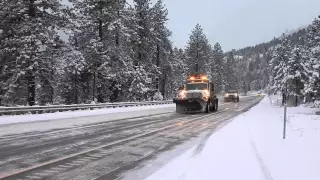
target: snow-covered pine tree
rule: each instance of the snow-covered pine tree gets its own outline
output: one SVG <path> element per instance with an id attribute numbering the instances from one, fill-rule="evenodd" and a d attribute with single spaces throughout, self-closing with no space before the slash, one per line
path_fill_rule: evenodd
<path id="1" fill-rule="evenodd" d="M 236 76 L 238 80 L 237 82 L 237 86 L 240 93 L 242 93 L 246 94 L 248 90 L 247 90 L 246 86 L 247 80 L 246 76 L 247 76 L 248 71 L 246 71 L 247 67 L 247 60 L 244 60 L 242 55 L 236 55 L 235 57 L 236 65 L 235 65 L 237 70 L 236 72 Z"/>
<path id="2" fill-rule="evenodd" d="M 51 49 L 48 49 L 46 58 L 48 62 L 43 64 L 37 80 L 40 85 L 36 89 L 37 94 L 36 99 L 37 103 L 41 105 L 51 104 L 56 103 L 64 103 L 61 99 L 60 93 L 58 93 L 60 90 L 59 86 L 60 86 L 63 73 L 63 68 L 66 64 L 65 65 L 65 60 L 63 57 L 64 52 L 69 50 L 64 41 L 60 40 L 58 37 L 54 40 L 55 46 L 55 47 Z"/>
<path id="3" fill-rule="evenodd" d="M 135 21 L 134 23 L 136 27 L 135 26 L 135 31 L 136 37 L 134 37 L 135 39 L 135 49 L 137 53 L 136 56 L 135 65 L 148 64 L 153 64 L 152 59 L 150 56 L 150 51 L 148 50 L 153 50 L 152 47 L 152 41 L 150 37 L 151 17 L 150 0 L 134 0 L 135 10 Z"/>
<path id="4" fill-rule="evenodd" d="M 61 78 L 61 82 L 56 90 L 58 95 L 55 103 L 59 102 L 63 102 L 65 104 L 73 104 L 84 103 L 87 96 L 86 92 L 84 91 L 82 86 L 83 82 L 81 77 L 84 75 L 84 69 L 86 66 L 86 62 L 84 58 L 83 54 L 80 50 L 77 40 L 71 37 L 69 40 L 70 43 L 63 48 L 62 53 L 63 53 L 60 57 L 60 62 L 62 62 L 62 67 L 61 65 L 62 72 L 59 74 Z"/>
<path id="5" fill-rule="evenodd" d="M 113 21 L 114 10 L 116 6 L 116 0 L 95 0 L 89 1 L 77 0 L 73 0 L 73 11 L 76 20 L 75 23 L 77 29 L 74 34 L 74 38 L 78 41 L 80 48 L 83 52 L 86 62 L 85 73 L 87 77 L 86 78 L 88 82 L 87 87 L 91 91 L 89 91 L 91 100 L 96 100 L 100 102 L 108 101 L 107 97 L 111 94 L 108 90 L 108 83 L 103 75 L 110 65 L 109 48 L 113 47 L 109 45 L 109 28 L 108 30 L 109 24 Z"/>
<path id="6" fill-rule="evenodd" d="M 204 65 L 208 64 L 210 56 L 211 56 L 211 47 L 208 40 L 203 32 L 203 31 L 202 27 L 198 24 L 197 24 L 194 29 L 193 29 L 189 38 L 188 44 L 186 50 L 185 50 L 187 58 L 186 64 L 187 64 L 189 71 L 188 73 L 201 72 L 207 73 L 206 70 L 206 66 Z"/>
<path id="7" fill-rule="evenodd" d="M 280 44 L 276 46 L 272 49 L 272 58 L 270 62 L 272 64 L 270 64 L 272 71 L 270 75 L 269 85 L 270 87 L 269 89 L 271 94 L 272 93 L 283 92 L 286 88 L 287 83 L 286 85 L 288 74 L 288 64 L 291 51 L 291 46 L 290 42 L 285 34 L 284 33 L 281 37 L 281 44 Z"/>
<path id="8" fill-rule="evenodd" d="M 86 99 L 97 99 L 99 102 L 124 100 L 123 97 L 128 96 L 131 82 L 129 80 L 132 75 L 136 74 L 133 69 L 132 59 L 131 54 L 134 54 L 130 48 L 131 38 L 136 32 L 133 25 L 135 12 L 132 8 L 127 7 L 124 0 L 98 0 L 90 1 L 73 0 L 74 7 L 74 11 L 77 21 L 76 23 L 77 27 L 74 36 L 77 40 L 86 61 L 83 76 L 85 81 L 90 81 L 84 86 L 91 91 L 87 93 L 92 95 Z"/>
<path id="9" fill-rule="evenodd" d="M 185 62 L 186 60 L 186 58 L 183 50 L 182 49 L 174 48 L 169 60 L 169 67 L 168 69 L 170 70 L 167 75 L 168 79 L 167 77 L 166 90 L 167 98 L 171 98 L 176 97 L 178 89 L 178 88 L 182 87 L 186 80 L 188 69 Z"/>
<path id="10" fill-rule="evenodd" d="M 307 27 L 307 32 L 305 41 L 307 49 L 309 50 L 309 60 L 305 63 L 307 63 L 306 66 L 309 67 L 309 73 L 310 79 L 308 84 L 306 85 L 305 90 L 308 93 L 312 96 L 320 96 L 320 18 L 316 18 L 312 23 L 311 25 Z"/>
<path id="11" fill-rule="evenodd" d="M 232 90 L 237 89 L 237 80 L 238 80 L 236 76 L 236 63 L 234 57 L 234 51 L 232 51 L 228 53 L 226 57 L 226 61 L 224 65 L 225 69 L 226 77 L 226 83 L 225 90 Z"/>
<path id="12" fill-rule="evenodd" d="M 213 80 L 215 84 L 216 90 L 218 92 L 224 91 L 225 89 L 226 82 L 226 78 L 224 62 L 223 57 L 224 59 L 224 53 L 222 49 L 220 44 L 218 42 L 214 45 L 213 52 L 213 58 L 212 71 Z"/>
<path id="13" fill-rule="evenodd" d="M 6 87 L 2 89 L 3 99 L 3 103 L 8 104 L 24 104 L 34 105 L 36 104 L 37 88 L 41 87 L 42 78 L 41 74 L 47 71 L 51 60 L 52 60 L 50 51 L 56 48 L 55 40 L 57 36 L 57 29 L 61 28 L 66 25 L 65 16 L 67 11 L 67 7 L 63 6 L 59 0 L 32 0 L 28 1 L 20 0 L 3 2 L 7 4 L 1 8 L 1 19 L 0 28 L 4 35 L 4 41 L 1 41 L 0 51 L 5 57 L 5 67 L 11 67 L 4 69 L 6 77 L 2 83 Z"/>
<path id="14" fill-rule="evenodd" d="M 162 0 L 158 0 L 152 8 L 151 8 L 150 35 L 151 38 L 154 43 L 155 48 L 155 51 L 153 59 L 153 63 L 155 64 L 158 69 L 158 71 L 154 72 L 154 74 L 159 81 L 159 82 L 155 81 L 157 90 L 161 90 L 160 91 L 164 97 L 165 94 L 165 88 L 167 76 L 168 61 L 170 57 L 170 53 L 172 48 L 171 45 L 169 38 L 171 35 L 171 31 L 168 30 L 166 26 L 165 26 L 168 20 L 167 15 L 168 17 L 168 12 L 166 8 L 163 4 Z M 161 73 L 161 75 L 159 75 L 159 70 Z"/>
<path id="15" fill-rule="evenodd" d="M 307 60 L 302 46 L 296 45 L 292 50 L 287 66 L 288 70 L 287 79 L 287 85 L 288 95 L 296 98 L 294 98 L 295 105 L 297 105 L 298 101 L 298 96 L 302 95 L 303 93 L 304 84 L 308 83 L 309 78 L 308 73 L 308 71 L 305 64 Z"/>
<path id="16" fill-rule="evenodd" d="M 144 86 L 143 91 L 138 92 L 134 94 L 140 94 L 141 97 L 137 97 L 137 99 L 145 99 L 149 96 L 153 96 L 156 90 L 155 88 L 155 84 L 152 84 L 152 81 L 156 81 L 156 79 L 160 73 L 160 72 L 153 60 L 153 57 L 155 53 L 155 43 L 152 38 L 151 34 L 151 30 L 153 30 L 151 25 L 152 19 L 150 4 L 150 0 L 134 0 L 134 21 L 132 21 L 134 33 L 132 34 L 131 41 L 131 46 L 134 53 L 132 57 L 133 61 L 133 64 L 135 68 L 136 74 L 144 74 L 149 78 L 136 78 L 141 81 L 137 83 Z M 131 89 L 134 90 L 134 88 Z"/>
<path id="17" fill-rule="evenodd" d="M 144 74 L 144 72 L 139 72 L 142 68 L 134 68 L 133 61 L 134 57 L 130 46 L 132 38 L 136 32 L 134 24 L 135 20 L 134 18 L 135 12 L 131 7 L 126 6 L 124 0 L 117 0 L 113 12 L 112 21 L 109 26 L 109 44 L 110 64 L 106 70 L 104 76 L 108 79 L 109 83 L 110 96 L 109 98 L 111 102 L 118 101 L 128 101 L 131 93 L 137 94 L 132 86 L 131 77 L 140 74 Z M 147 80 L 143 82 L 144 86 L 148 83 Z M 142 77 L 137 79 L 143 79 Z M 129 91 L 130 88 L 133 91 Z"/>

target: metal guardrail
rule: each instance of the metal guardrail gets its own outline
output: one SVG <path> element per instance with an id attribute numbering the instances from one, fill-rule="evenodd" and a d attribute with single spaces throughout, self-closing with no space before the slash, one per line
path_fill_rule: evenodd
<path id="1" fill-rule="evenodd" d="M 158 105 L 165 104 L 171 104 L 173 100 L 168 100 L 164 101 L 155 101 L 135 102 L 125 102 L 111 103 L 91 104 L 68 105 L 61 105 L 41 106 L 33 106 L 13 107 L 0 107 L 0 116 L 3 115 L 11 115 L 30 114 L 28 113 L 35 114 L 49 113 L 58 112 L 68 111 L 83 110 L 89 110 L 105 108 L 127 107 L 136 106 Z"/>

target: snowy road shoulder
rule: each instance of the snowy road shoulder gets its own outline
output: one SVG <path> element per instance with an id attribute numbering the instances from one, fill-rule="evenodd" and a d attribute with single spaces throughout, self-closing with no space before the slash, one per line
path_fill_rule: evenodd
<path id="1" fill-rule="evenodd" d="M 87 110 L 81 111 L 59 112 L 55 113 L 41 114 L 28 115 L 6 116 L 0 116 L 0 136 L 12 134 L 23 133 L 33 133 L 39 131 L 50 131 L 54 129 L 63 129 L 76 127 L 85 125 L 98 123 L 122 119 L 135 118 L 140 118 L 157 115 L 161 116 L 173 114 L 175 110 L 173 104 L 166 105 L 145 106 L 133 107 L 113 108 L 107 109 Z"/>
<path id="2" fill-rule="evenodd" d="M 320 179 L 320 171 L 318 171 L 320 164 L 320 147 L 318 138 L 320 135 L 320 116 L 312 115 L 313 110 L 308 108 L 288 108 L 288 119 L 287 140 L 282 140 L 283 114 L 283 108 L 275 107 L 271 106 L 269 99 L 266 97 L 256 106 L 247 112 L 237 117 L 229 124 L 209 137 L 203 149 L 199 152 L 196 151 L 196 146 L 190 149 L 147 178 L 147 180 L 177 180 L 181 179 L 190 180 L 202 179 L 200 180 L 212 179 L 231 180 L 235 179 L 258 180 L 299 180 L 303 179 L 314 180 Z"/>
<path id="3" fill-rule="evenodd" d="M 20 123 L 25 122 L 44 121 L 62 119 L 68 119 L 75 118 L 92 116 L 96 116 L 110 114 L 116 114 L 118 113 L 139 111 L 154 110 L 174 107 L 174 104 L 167 104 L 165 105 L 154 105 L 146 106 L 130 107 L 108 108 L 92 110 L 73 111 L 65 112 L 58 112 L 54 113 L 36 114 L 22 115 L 6 116 L 0 116 L 0 125 L 7 124 Z"/>

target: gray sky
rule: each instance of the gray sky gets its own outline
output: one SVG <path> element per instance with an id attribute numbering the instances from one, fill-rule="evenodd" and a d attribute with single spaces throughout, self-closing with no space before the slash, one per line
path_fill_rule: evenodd
<path id="1" fill-rule="evenodd" d="M 196 23 L 201 24 L 207 37 L 212 45 L 218 41 L 224 50 L 238 49 L 247 46 L 252 45 L 271 40 L 274 36 L 278 36 L 287 30 L 293 30 L 311 23 L 314 18 L 320 15 L 320 0 L 163 0 L 169 12 L 169 18 L 168 27 L 173 33 L 171 40 L 177 47 L 182 48 L 186 46 L 190 32 L 195 27 Z M 154 3 L 156 0 L 152 0 Z"/>
<path id="2" fill-rule="evenodd" d="M 162 0 L 168 9 L 169 15 L 168 27 L 173 33 L 171 39 L 175 46 L 183 49 L 186 45 L 191 31 L 197 23 L 201 24 L 207 37 L 213 46 L 218 41 L 224 50 L 236 49 L 254 45 L 271 40 L 275 36 L 279 36 L 287 30 L 293 30 L 311 23 L 314 18 L 320 15 L 320 0 Z M 134 0 L 127 0 L 131 5 Z M 151 2 L 156 2 L 156 0 L 151 0 Z"/>

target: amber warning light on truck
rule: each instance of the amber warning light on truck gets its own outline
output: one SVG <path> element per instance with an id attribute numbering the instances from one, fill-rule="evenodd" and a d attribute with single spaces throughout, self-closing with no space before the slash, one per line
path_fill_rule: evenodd
<path id="1" fill-rule="evenodd" d="M 204 80 L 208 80 L 208 77 L 206 76 L 201 76 L 197 78 L 194 76 L 192 76 L 188 79 L 190 80 L 194 80 L 199 79 Z"/>

